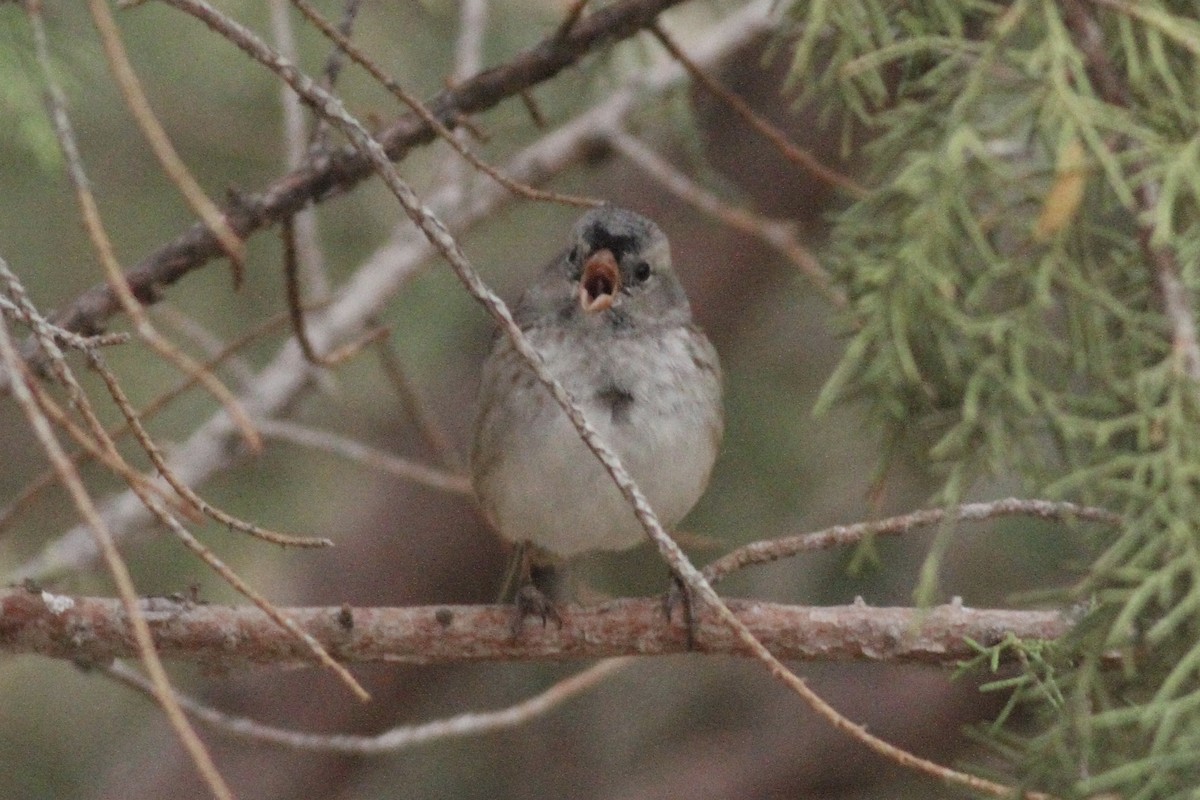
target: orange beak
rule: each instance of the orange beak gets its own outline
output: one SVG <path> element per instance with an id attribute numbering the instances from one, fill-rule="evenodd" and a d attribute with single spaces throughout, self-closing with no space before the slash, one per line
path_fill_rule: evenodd
<path id="1" fill-rule="evenodd" d="M 601 249 L 588 258 L 585 264 L 580 284 L 579 295 L 580 304 L 584 311 L 593 313 L 603 311 L 611 307 L 617 294 L 621 287 L 620 273 L 615 258 L 609 249 Z"/>

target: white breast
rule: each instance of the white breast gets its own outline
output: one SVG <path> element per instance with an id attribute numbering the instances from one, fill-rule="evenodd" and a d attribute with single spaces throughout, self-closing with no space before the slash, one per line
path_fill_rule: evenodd
<path id="1" fill-rule="evenodd" d="M 702 495 L 715 460 L 720 434 L 720 377 L 714 353 L 706 342 L 698 353 L 684 328 L 668 331 L 658 346 L 648 349 L 642 339 L 609 339 L 603 354 L 535 335 L 533 342 L 543 354 L 548 367 L 576 399 L 591 424 L 622 460 L 665 527 L 677 524 Z M 528 540 L 558 555 L 569 556 L 595 549 L 616 550 L 638 545 L 646 536 L 624 497 L 544 387 L 525 384 L 538 399 L 523 413 L 497 415 L 492 426 L 504 426 L 507 432 L 491 446 L 499 449 L 489 468 L 476 476 L 477 489 L 486 510 L 504 537 L 514 541 Z M 620 364 L 620 388 L 633 397 L 618 415 L 596 390 L 604 382 L 606 366 Z"/>

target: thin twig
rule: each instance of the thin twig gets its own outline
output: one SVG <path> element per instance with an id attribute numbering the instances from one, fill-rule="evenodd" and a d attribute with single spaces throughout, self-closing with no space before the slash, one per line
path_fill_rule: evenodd
<path id="1" fill-rule="evenodd" d="M 389 332 L 386 327 L 378 325 L 326 355 L 318 354 L 306 330 L 302 293 L 299 283 L 299 260 L 297 256 L 297 230 L 293 223 L 293 218 L 288 217 L 281 224 L 281 237 L 283 244 L 283 272 L 285 280 L 285 290 L 288 310 L 296 340 L 307 361 L 312 364 L 323 367 L 334 367 L 351 358 L 368 344 L 385 339 Z"/>
<path id="2" fill-rule="evenodd" d="M 140 485 L 145 490 L 157 494 L 166 502 L 176 508 L 180 506 L 178 498 L 170 496 L 126 462 L 115 449 L 102 446 L 103 441 L 111 441 L 86 394 L 72 372 L 54 336 L 54 329 L 36 309 L 19 279 L 4 261 L 0 258 L 0 274 L 7 292 L 16 300 L 19 316 L 31 328 L 50 364 L 53 375 L 66 390 L 71 404 L 81 414 L 91 431 L 91 436 L 80 428 L 34 379 L 27 369 L 22 370 L 28 388 L 44 415 L 68 433 L 86 453 L 99 460 L 112 471 L 125 479 L 128 485 Z M 58 473 L 52 468 L 49 472 L 52 481 L 57 479 Z M 82 461 L 71 458 L 72 468 Z M 93 353 L 93 348 L 83 348 L 83 353 Z"/>
<path id="3" fill-rule="evenodd" d="M 95 347 L 106 347 L 125 344 L 131 342 L 131 335 L 126 332 L 119 332 L 87 336 L 83 336 L 51 324 L 46 321 L 47 330 L 55 342 L 61 346 L 81 351 L 87 350 Z M 0 296 L 0 311 L 19 321 L 28 321 L 18 304 L 4 296 Z"/>
<path id="4" fill-rule="evenodd" d="M 465 713 L 420 724 L 398 726 L 373 736 L 342 734 L 316 734 L 266 725 L 245 717 L 229 715 L 182 694 L 177 694 L 180 705 L 196 719 L 227 735 L 297 750 L 365 755 L 381 755 L 440 740 L 480 735 L 490 732 L 518 727 L 546 714 L 632 663 L 633 658 L 613 658 L 604 660 L 554 684 L 544 691 L 511 706 L 494 711 Z M 146 695 L 150 690 L 148 681 L 138 672 L 118 662 L 101 668 L 106 675 Z"/>
<path id="5" fill-rule="evenodd" d="M 435 469 L 413 461 L 392 455 L 344 436 L 287 421 L 273 420 L 259 420 L 259 431 L 268 439 L 277 439 L 339 455 L 353 461 L 429 487 L 458 494 L 472 495 L 472 487 L 468 477 Z"/>
<path id="6" fill-rule="evenodd" d="M 133 118 L 142 132 L 167 176 L 175 185 L 196 214 L 202 219 L 219 243 L 230 261 L 235 289 L 243 283 L 245 267 L 245 247 L 241 239 L 231 228 L 219 209 L 206 195 L 174 148 L 161 124 L 155 116 L 134 69 L 128 59 L 119 31 L 106 0 L 87 0 L 88 8 L 101 39 L 111 73 Z"/>
<path id="7" fill-rule="evenodd" d="M 595 207 L 602 203 L 597 199 L 539 189 L 514 180 L 480 159 L 419 99 L 407 91 L 388 75 L 326 20 L 320 14 L 307 0 L 292 0 L 293 4 L 325 35 L 399 100 L 410 108 L 429 127 L 475 168 L 487 175 L 513 193 L 526 199 L 552 202 L 579 207 Z"/>
<path id="8" fill-rule="evenodd" d="M 462 461 L 449 437 L 408 377 L 397 350 L 390 339 L 382 339 L 375 344 L 375 349 L 382 371 L 392 385 L 402 405 L 420 432 L 438 456 L 443 466 L 453 471 L 459 471 L 462 467 Z"/>
<path id="9" fill-rule="evenodd" d="M 142 504 L 157 519 L 176 534 L 192 552 L 196 554 L 233 587 L 250 599 L 273 621 L 308 646 L 316 658 L 330 668 L 364 701 L 369 697 L 343 666 L 335 662 L 316 640 L 283 615 L 268 601 L 254 590 L 189 533 L 176 517 L 167 511 L 154 496 L 143 480 L 121 458 L 111 437 L 95 414 L 81 387 L 69 370 L 55 344 L 43 335 L 40 343 L 50 351 L 51 362 L 57 376 L 67 389 L 75 407 L 83 414 L 102 453 L 98 456 L 104 463 L 115 463 L 117 472 L 127 478 L 129 488 Z M 153 460 L 157 457 L 157 449 L 145 434 L 114 376 L 104 367 L 98 351 L 86 351 L 89 364 L 98 371 L 142 444 Z M 172 487 L 178 491 L 180 486 L 172 482 L 173 475 L 157 460 L 155 466 Z M 195 493 L 180 492 L 186 499 L 199 507 Z M 40 388 L 22 384 L 28 391 L 40 394 Z M 80 444 L 90 449 L 87 437 L 82 437 Z M 56 417 L 65 422 L 70 421 L 60 412 Z M 227 525 L 231 518 L 219 511 Z M 47 398 L 43 398 L 47 407 L 55 405 Z M 11 274 L 5 264 L 5 275 Z"/>
<path id="10" fill-rule="evenodd" d="M 331 89 L 335 86 L 341 70 L 345 62 L 344 52 L 335 47 L 330 51 L 321 75 L 321 84 L 327 89 Z M 342 16 L 336 29 L 345 37 L 349 39 L 361 5 L 361 0 L 343 0 Z"/>
<path id="11" fill-rule="evenodd" d="M 164 480 L 183 498 L 207 516 L 233 530 L 239 531 L 267 542 L 282 546 L 304 548 L 333 547 L 333 542 L 326 538 L 293 536 L 276 532 L 243 520 L 208 503 L 177 476 L 145 429 L 123 389 L 113 373 L 105 365 L 99 354 L 93 352 L 88 355 L 90 364 L 101 377 L 112 398 L 124 417 L 134 436 Z"/>
<path id="12" fill-rule="evenodd" d="M 296 227 L 294 217 L 285 217 L 280 224 L 280 234 L 282 245 L 283 272 L 285 283 L 285 296 L 294 337 L 308 362 L 320 366 L 330 366 L 316 351 L 308 337 L 304 322 L 303 299 L 299 275 L 299 260 L 297 256 Z M 301 213 L 312 213 L 308 210 Z"/>
<path id="13" fill-rule="evenodd" d="M 0 513 L 0 533 L 8 528 L 22 511 L 28 508 L 39 494 L 57 481 L 57 474 L 53 469 L 49 469 L 31 481 Z M 226 346 L 222 351 L 214 354 L 203 366 L 206 371 L 211 371 L 246 347 L 274 329 L 281 328 L 287 321 L 287 314 L 278 314 L 251 329 Z M 166 408 L 169 404 L 196 385 L 198 379 L 194 376 L 185 376 L 177 385 L 154 398 L 138 412 L 138 417 L 144 421 L 149 419 Z M 72 464 L 77 467 L 91 460 L 91 454 L 85 450 L 74 453 L 71 457 Z M 131 427 L 127 424 L 115 429 L 109 433 L 114 442 L 131 433 Z"/>
<path id="14" fill-rule="evenodd" d="M 605 443 L 526 338 L 505 303 L 483 281 L 443 223 L 422 202 L 398 174 L 383 146 L 346 110 L 339 99 L 322 90 L 313 80 L 277 55 L 250 30 L 221 14 L 204 0 L 164 0 L 171 5 L 197 17 L 283 79 L 319 113 L 328 117 L 368 160 L 411 219 L 446 260 L 469 293 L 486 308 L 510 342 L 567 415 L 582 439 L 608 472 L 670 568 L 696 596 L 703 600 L 774 677 L 786 684 L 829 723 L 895 763 L 944 781 L 998 796 L 1011 795 L 1012 788 L 942 766 L 901 749 L 869 733 L 836 711 L 767 649 L 717 595 L 710 584 L 665 531 L 645 497 L 610 447 Z"/>
<path id="15" fill-rule="evenodd" d="M 489 0 L 459 0 L 459 25 L 454 50 L 454 65 L 449 80 L 451 86 L 469 78 L 483 68 L 483 50 L 484 34 L 488 20 Z M 442 174 L 437 177 L 438 183 L 458 186 L 462 192 L 468 191 L 467 182 L 469 173 L 461 159 L 450 157 L 442 160 L 439 165 Z M 460 123 L 466 119 L 461 117 L 455 120 L 456 124 L 452 134 L 461 144 L 466 145 L 464 137 L 474 132 Z"/>
<path id="16" fill-rule="evenodd" d="M 703 571 L 710 582 L 715 583 L 746 567 L 775 561 L 801 553 L 856 545 L 869 537 L 902 535 L 916 528 L 938 525 L 949 517 L 955 521 L 981 521 L 1010 516 L 1024 516 L 1049 521 L 1079 521 L 1116 525 L 1122 520 L 1119 515 L 1106 509 L 1079 505 L 1075 503 L 1009 498 L 995 501 L 967 504 L 949 509 L 928 509 L 880 520 L 835 526 L 811 533 L 756 542 L 743 546 L 708 564 Z"/>
<path id="17" fill-rule="evenodd" d="M 197 513 L 166 488 L 160 486 L 135 469 L 117 454 L 101 445 L 73 421 L 62 407 L 26 373 L 25 378 L 29 388 L 43 414 L 67 433 L 91 458 L 100 462 L 109 470 L 123 479 L 131 487 L 138 485 L 141 491 L 157 495 L 161 501 L 184 514 Z"/>
<path id="18" fill-rule="evenodd" d="M 845 192 L 856 199 L 867 195 L 869 190 L 853 179 L 823 164 L 809 152 L 792 143 L 784 133 L 755 111 L 740 97 L 727 89 L 696 64 L 666 33 L 657 20 L 648 28 L 670 54 L 684 66 L 697 82 L 725 104 L 770 142 L 786 158 L 818 179 Z"/>
<path id="19" fill-rule="evenodd" d="M 282 133 L 284 148 L 284 165 L 288 171 L 299 169 L 311 150 L 326 146 L 322 137 L 323 123 L 315 125 L 310 135 L 307 124 L 307 118 L 298 96 L 284 85 L 279 86 L 282 115 Z M 326 299 L 330 291 L 330 282 L 316 224 L 315 208 L 307 207 L 286 218 L 293 221 L 300 270 L 313 298 Z M 298 62 L 299 55 L 288 0 L 269 0 L 272 37 L 276 46 L 287 59 Z M 341 63 L 340 53 L 334 48 L 326 65 L 328 77 L 330 68 L 335 74 Z M 331 79 L 326 85 L 333 86 Z"/>
<path id="20" fill-rule="evenodd" d="M 91 433 L 84 433 L 28 374 L 23 374 L 29 389 L 44 414 L 50 417 L 87 451 L 91 453 L 124 479 L 130 487 L 162 495 L 162 491 L 148 481 L 121 456 L 87 395 L 67 363 L 65 356 L 52 335 L 52 327 L 36 309 L 16 274 L 0 259 L 0 271 L 7 291 L 18 303 L 22 317 L 31 328 L 40 347 L 48 359 L 51 373 L 66 391 L 70 404 L 82 417 Z M 98 357 L 96 349 L 84 349 L 83 353 L 88 357 Z M 74 468 L 75 459 L 69 459 Z M 173 500 L 167 502 L 177 506 Z"/>
<path id="21" fill-rule="evenodd" d="M 571 0 L 571 3 L 566 14 L 557 29 L 554 36 L 555 40 L 561 40 L 566 38 L 580 18 L 589 0 Z"/>
<path id="22" fill-rule="evenodd" d="M 34 36 L 35 51 L 47 90 L 51 121 L 68 169 L 68 175 L 80 207 L 82 219 L 89 238 L 104 269 L 110 288 L 120 306 L 130 318 L 139 337 L 161 356 L 189 375 L 195 375 L 202 386 L 221 402 L 241 431 L 248 447 L 254 452 L 261 448 L 261 443 L 241 405 L 225 385 L 159 334 L 150 322 L 122 272 L 103 224 L 82 163 L 69 117 L 66 112 L 65 96 L 55 78 L 43 24 L 35 3 L 27 3 L 26 7 Z"/>
<path id="23" fill-rule="evenodd" d="M 807 277 L 835 308 L 844 309 L 847 303 L 844 291 L 832 285 L 831 277 L 813 253 L 797 241 L 794 227 L 784 222 L 764 218 L 727 203 L 697 184 L 662 158 L 642 142 L 619 128 L 613 128 L 606 132 L 606 138 L 614 147 L 675 195 L 733 228 L 763 241 L 787 258 Z"/>
<path id="24" fill-rule="evenodd" d="M 205 355 L 210 361 L 205 363 L 205 368 L 212 369 L 211 362 L 221 354 L 229 352 L 229 345 L 196 318 L 190 316 L 170 302 L 162 302 L 153 306 L 151 313 L 191 340 L 202 349 Z M 243 389 L 254 381 L 254 369 L 247 359 L 232 353 L 222 360 L 241 383 Z"/>
<path id="25" fill-rule="evenodd" d="M 214 796 L 223 800 L 232 800 L 233 796 L 213 762 L 211 756 L 187 721 L 171 689 L 168 677 L 156 651 L 149 627 L 139 605 L 137 594 L 127 567 L 121 558 L 107 527 L 99 514 L 80 477 L 54 435 L 47 420 L 40 412 L 21 374 L 22 360 L 10 336 L 6 321 L 0 315 L 0 357 L 9 376 L 13 394 L 26 416 L 43 449 L 66 487 L 77 510 L 91 531 L 117 588 L 121 606 L 136 643 L 135 650 L 151 677 L 155 699 L 164 711 L 171 726 Z M 30 18 L 37 18 L 38 11 L 26 5 Z"/>
<path id="26" fill-rule="evenodd" d="M 330 51 L 321 74 L 321 85 L 331 91 L 335 86 L 345 63 L 345 53 L 334 45 Z M 361 5 L 361 0 L 344 0 L 341 18 L 336 29 L 346 38 L 350 39 Z M 319 153 L 325 151 L 329 146 L 329 135 L 332 128 L 326 120 L 318 118 L 314 126 L 309 146 L 310 151 Z"/>
<path id="27" fill-rule="evenodd" d="M 548 126 L 548 122 L 531 90 L 524 90 L 518 94 L 521 101 L 535 127 L 545 130 Z"/>

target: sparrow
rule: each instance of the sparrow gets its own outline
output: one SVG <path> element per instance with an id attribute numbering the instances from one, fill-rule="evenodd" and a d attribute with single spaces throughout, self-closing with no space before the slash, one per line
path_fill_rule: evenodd
<path id="1" fill-rule="evenodd" d="M 552 261 L 514 307 L 516 323 L 604 441 L 615 451 L 668 531 L 691 510 L 707 486 L 723 434 L 722 375 L 716 350 L 693 320 L 689 302 L 674 271 L 667 237 L 655 222 L 632 211 L 608 205 L 587 211 L 574 226 L 566 249 Z M 518 546 L 520 556 L 519 623 L 529 613 L 558 617 L 552 603 L 544 603 L 546 577 L 555 563 L 587 552 L 629 549 L 647 539 L 643 528 L 608 473 L 580 437 L 572 422 L 504 335 L 498 336 L 483 366 L 471 457 L 472 484 L 484 515 L 502 538 Z"/>

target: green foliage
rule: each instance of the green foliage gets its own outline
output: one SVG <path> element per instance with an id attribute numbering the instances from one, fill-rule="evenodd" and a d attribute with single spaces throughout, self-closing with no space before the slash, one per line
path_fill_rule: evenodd
<path id="1" fill-rule="evenodd" d="M 28 54 L 31 46 L 24 41 L 24 33 L 15 22 L 18 18 L 12 15 L 0 17 L 0 112 L 4 121 L 0 130 L 8 150 L 19 158 L 31 157 L 46 171 L 57 168 L 61 162 L 58 146 L 44 112 L 44 104 L 39 84 L 35 78 L 37 71 Z"/>
<path id="2" fill-rule="evenodd" d="M 927 456 L 945 473 L 942 498 L 953 503 L 980 474 L 1017 475 L 1031 491 L 1106 505 L 1125 515 L 1076 590 L 1096 604 L 1046 680 L 1048 660 L 1030 659 L 1016 696 L 1040 711 L 1038 727 L 1011 756 L 1021 781 L 1069 796 L 1111 791 L 1126 797 L 1194 797 L 1200 776 L 1200 392 L 1174 329 L 1190 320 L 1167 318 L 1161 294 L 1164 273 L 1182 282 L 1193 310 L 1200 248 L 1200 39 L 1196 2 L 910 2 L 810 0 L 790 7 L 799 28 L 792 79 L 848 124 L 869 130 L 874 191 L 840 216 L 826 258 L 850 297 L 846 355 L 821 394 L 821 409 L 846 398 L 863 397 L 894 440 L 934 432 Z M 931 595 L 937 562 L 932 558 L 920 591 Z M 1095 24 L 1094 48 L 1073 9 Z"/>

